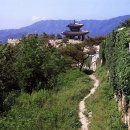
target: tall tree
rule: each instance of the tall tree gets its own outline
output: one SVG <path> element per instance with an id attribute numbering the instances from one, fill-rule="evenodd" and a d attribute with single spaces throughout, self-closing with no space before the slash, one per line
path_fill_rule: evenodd
<path id="1" fill-rule="evenodd" d="M 72 65 L 77 65 L 75 66 L 79 65 L 78 66 L 81 71 L 83 67 L 85 63 L 85 62 L 89 56 L 90 55 L 93 53 L 93 54 L 96 53 L 94 49 L 95 48 L 90 48 L 87 50 L 85 50 L 85 46 L 86 47 L 84 43 L 79 43 L 81 44 L 74 44 L 76 45 L 71 44 L 67 45 L 68 46 L 62 48 L 61 51 L 62 55 L 69 58 L 69 63 Z"/>
<path id="2" fill-rule="evenodd" d="M 48 35 L 45 33 L 44 33 L 40 35 L 39 39 L 39 43 L 42 44 L 47 45 L 49 43 L 49 39 L 50 39 L 49 35 Z"/>
<path id="3" fill-rule="evenodd" d="M 16 55 L 17 53 L 15 47 L 10 46 L 6 45 L 2 45 L 1 47 L 0 45 L 0 111 L 6 110 L 5 109 L 5 108 L 3 109 L 4 106 L 3 106 L 4 101 L 10 92 L 14 90 L 18 90 L 19 89 L 18 84 L 16 77 L 16 73 L 14 65 L 16 59 Z"/>
<path id="4" fill-rule="evenodd" d="M 62 36 L 59 34 L 57 34 L 56 39 L 62 39 Z"/>
<path id="5" fill-rule="evenodd" d="M 22 40 L 22 44 L 20 44 L 19 49 L 19 53 L 17 57 L 16 66 L 16 67 L 18 74 L 17 74 L 18 76 L 19 86 L 26 91 L 30 93 L 32 93 L 33 90 L 37 90 L 41 88 L 47 89 L 51 89 L 53 88 L 56 81 L 56 78 L 58 74 L 62 71 L 63 66 L 62 61 L 63 61 L 61 56 L 53 49 L 50 49 L 46 47 L 42 46 L 38 42 L 38 37 L 34 35 L 30 35 L 32 36 L 26 37 Z"/>

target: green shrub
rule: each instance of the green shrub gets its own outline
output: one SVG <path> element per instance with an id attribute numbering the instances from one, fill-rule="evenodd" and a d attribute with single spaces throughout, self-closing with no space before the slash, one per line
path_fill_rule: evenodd
<path id="1" fill-rule="evenodd" d="M 92 111 L 92 117 L 90 121 L 91 122 L 89 126 L 89 130 L 127 130 L 125 125 L 122 122 L 120 117 L 121 117 L 118 111 L 117 105 L 113 97 L 113 92 L 111 87 L 110 86 L 107 77 L 108 79 L 108 75 L 105 69 L 103 68 L 99 68 L 96 73 L 97 76 L 100 81 L 100 85 L 98 89 L 94 96 L 93 96 L 89 99 L 86 102 L 87 109 L 90 111 Z"/>
<path id="2" fill-rule="evenodd" d="M 81 99 L 82 98 L 88 93 L 91 87 L 90 79 L 84 74 L 83 73 L 78 71 L 79 70 L 69 70 L 65 73 L 59 74 L 57 86 L 59 88 L 58 91 L 52 90 L 46 91 L 48 90 L 41 90 L 37 92 L 35 90 L 31 95 L 24 92 L 22 92 L 20 96 L 16 98 L 15 104 L 8 113 L 6 117 L 1 117 L 0 120 L 0 129 L 3 130 L 15 130 L 13 129 L 22 130 L 70 130 L 77 130 L 81 125 L 79 121 L 78 112 L 78 105 Z"/>

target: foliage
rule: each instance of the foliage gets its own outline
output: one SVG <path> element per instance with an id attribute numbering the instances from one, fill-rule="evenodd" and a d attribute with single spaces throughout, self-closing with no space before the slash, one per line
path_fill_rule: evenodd
<path id="1" fill-rule="evenodd" d="M 15 105 L 13 105 L 10 111 L 6 117 L 1 117 L 0 120 L 0 129 L 3 130 L 15 130 L 13 129 L 22 130 L 41 130 L 39 129 L 46 130 L 67 130 L 65 129 L 75 130 L 79 129 L 81 125 L 78 118 L 78 104 L 81 98 L 83 98 L 86 93 L 88 93 L 91 87 L 90 80 L 86 75 L 81 72 L 77 70 L 69 70 L 65 73 L 61 73 L 58 78 L 58 81 L 57 86 L 59 89 L 58 91 L 50 90 L 41 90 L 37 92 L 35 90 L 31 95 L 26 93 L 21 93 L 21 94 L 16 100 Z"/>
<path id="2" fill-rule="evenodd" d="M 50 34 L 49 37 L 52 41 L 53 40 L 55 39 L 55 34 Z"/>
<path id="3" fill-rule="evenodd" d="M 40 35 L 39 39 L 39 43 L 45 45 L 47 45 L 49 43 L 49 39 L 53 36 L 49 37 L 50 36 L 45 33 L 41 34 L 43 35 Z"/>
<path id="4" fill-rule="evenodd" d="M 105 42 L 103 42 L 100 44 L 100 48 L 99 55 L 101 61 L 102 59 L 102 65 L 105 65 L 106 61 L 105 54 Z"/>
<path id="5" fill-rule="evenodd" d="M 69 39 L 66 37 L 65 36 L 62 40 L 62 43 L 68 43 Z"/>
<path id="6" fill-rule="evenodd" d="M 57 34 L 56 37 L 56 39 L 62 39 L 62 36 L 59 34 Z"/>
<path id="7" fill-rule="evenodd" d="M 17 56 L 16 64 L 17 76 L 20 88 L 30 93 L 33 91 L 31 90 L 39 90 L 40 88 L 45 89 L 52 89 L 56 83 L 56 78 L 59 73 L 64 69 L 64 65 L 62 57 L 60 56 L 56 50 L 47 48 L 38 44 L 38 40 L 37 36 L 31 35 L 33 36 L 26 37 L 22 40 L 22 44 L 19 46 L 18 47 L 19 54 Z"/>
<path id="8" fill-rule="evenodd" d="M 59 74 L 65 71 L 65 66 L 63 57 L 60 54 L 57 49 L 47 47 L 40 43 L 39 42 L 39 38 L 37 34 L 32 34 L 34 35 L 29 35 L 25 37 L 22 39 L 20 44 L 16 46 L 12 46 L 7 44 L 3 45 L 0 46 L 0 112 L 6 112 L 10 109 L 11 105 L 12 104 L 10 103 L 15 101 L 15 97 L 18 96 L 19 92 L 24 90 L 25 91 L 31 94 L 33 90 L 48 89 L 58 89 L 53 87 L 57 84 L 57 78 Z M 9 99 L 10 97 L 11 101 Z"/>
<path id="9" fill-rule="evenodd" d="M 73 67 L 74 65 L 79 67 L 80 70 L 82 70 L 83 66 L 84 66 L 86 61 L 89 57 L 90 53 L 94 51 L 94 53 L 96 53 L 94 49 L 92 47 L 88 49 L 90 50 L 85 51 L 85 44 L 83 43 L 80 43 L 76 44 L 72 44 L 66 45 L 66 47 L 61 48 L 61 53 L 65 58 L 66 59 L 68 60 L 68 64 L 69 62 Z"/>
<path id="10" fill-rule="evenodd" d="M 120 25 L 119 27 L 130 27 L 130 19 L 127 20 Z"/>
<path id="11" fill-rule="evenodd" d="M 85 45 L 92 47 L 90 46 L 98 45 L 103 42 L 106 38 L 104 37 L 98 37 L 92 38 L 90 37 L 84 40 L 84 44 L 87 44 Z"/>
<path id="12" fill-rule="evenodd" d="M 96 52 L 96 48 L 95 50 L 94 45 L 98 45 L 106 39 L 103 37 L 96 37 L 94 38 L 90 38 L 84 39 L 86 40 L 82 43 L 74 44 L 69 44 L 65 46 L 67 47 L 62 47 L 61 49 L 61 53 L 65 58 L 68 64 L 72 65 L 73 66 L 78 66 L 81 71 L 84 65 L 88 65 L 89 68 L 90 66 L 90 55 L 94 55 Z"/>
<path id="13" fill-rule="evenodd" d="M 101 67 L 103 68 L 98 68 L 97 72 L 96 73 L 97 76 L 100 81 L 100 85 L 98 89 L 97 90 L 96 94 L 87 100 L 86 104 L 88 111 L 88 112 L 92 111 L 92 117 L 90 121 L 91 121 L 90 126 L 89 124 L 89 129 L 92 130 L 127 130 L 126 126 L 123 124 L 120 118 L 120 114 L 119 114 L 115 100 L 113 98 L 113 93 L 112 89 L 109 84 L 108 80 L 108 76 L 106 71 L 105 68 Z"/>
<path id="14" fill-rule="evenodd" d="M 17 53 L 15 47 L 13 48 L 10 46 L 6 45 L 2 45 L 0 48 L 0 112 L 3 111 L 9 110 L 8 109 L 7 107 L 7 110 L 5 106 L 4 105 L 4 100 L 8 95 L 11 92 L 9 91 L 17 90 L 19 89 L 18 84 L 16 77 L 16 73 L 13 63 L 14 63 L 16 59 L 16 55 Z"/>
<path id="15" fill-rule="evenodd" d="M 130 41 L 129 36 L 129 28 L 126 28 L 122 30 L 117 32 L 115 29 L 111 34 L 108 35 L 106 42 L 106 44 L 102 46 L 101 52 L 103 57 L 105 57 L 104 60 L 105 62 L 106 60 L 106 65 L 110 73 L 110 77 L 109 80 L 115 94 L 117 94 L 117 97 L 121 97 L 123 92 L 123 94 L 127 96 L 126 97 L 130 95 L 130 91 L 129 87 L 130 83 L 130 58 L 129 45 Z"/>
<path id="16" fill-rule="evenodd" d="M 108 60 L 109 64 L 114 68 L 110 68 L 110 72 L 113 78 L 114 76 L 117 84 L 116 86 L 116 84 L 114 85 L 115 89 L 126 91 L 124 90 L 128 88 L 126 87 L 129 87 L 130 81 L 129 83 L 130 76 L 129 78 L 130 74 L 130 64 L 129 60 L 130 58 L 129 51 L 127 47 L 127 43 L 128 45 L 129 41 L 127 41 L 127 39 L 128 36 L 127 31 L 122 31 L 124 32 L 120 32 L 114 36 L 115 38 L 115 42 L 114 40 L 113 46 L 114 46 L 112 50 L 111 45 L 110 47 L 111 51 L 110 55 L 111 55 Z M 112 78 L 111 79 L 111 83 L 114 84 L 114 82 Z M 106 56 L 107 58 L 107 54 L 106 52 Z M 112 51 L 113 50 L 113 53 Z M 113 73 L 114 72 L 116 73 Z"/>

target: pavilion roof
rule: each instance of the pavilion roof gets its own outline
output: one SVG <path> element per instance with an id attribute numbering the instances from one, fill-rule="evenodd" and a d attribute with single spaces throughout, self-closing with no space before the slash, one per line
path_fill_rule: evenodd
<path id="1" fill-rule="evenodd" d="M 89 33 L 88 31 L 82 31 L 74 32 L 70 31 L 66 31 L 61 34 L 65 35 L 76 36 L 85 35 Z"/>
<path id="2" fill-rule="evenodd" d="M 72 24 L 68 24 L 67 27 L 81 27 L 85 25 L 78 23 L 74 23 Z"/>

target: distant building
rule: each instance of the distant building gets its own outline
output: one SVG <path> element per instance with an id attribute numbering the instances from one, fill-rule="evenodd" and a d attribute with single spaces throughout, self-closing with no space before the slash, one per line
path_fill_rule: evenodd
<path id="1" fill-rule="evenodd" d="M 20 39 L 13 38 L 9 38 L 11 39 L 8 39 L 7 43 L 14 46 L 20 43 Z"/>
<path id="2" fill-rule="evenodd" d="M 67 25 L 67 28 L 68 26 L 70 30 L 68 31 L 63 32 L 62 34 L 66 36 L 66 37 L 70 39 L 74 39 L 83 41 L 85 37 L 85 35 L 86 35 L 90 32 L 79 29 L 85 25 L 78 23 L 77 24 L 74 19 L 74 22 L 74 23 Z"/>

